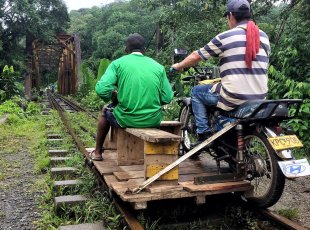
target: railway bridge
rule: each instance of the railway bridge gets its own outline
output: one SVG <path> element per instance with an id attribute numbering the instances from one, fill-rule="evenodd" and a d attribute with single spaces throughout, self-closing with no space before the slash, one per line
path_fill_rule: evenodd
<path id="1" fill-rule="evenodd" d="M 35 39 L 32 43 L 32 47 L 31 54 L 28 59 L 28 72 L 25 79 L 25 94 L 29 99 L 34 90 L 39 91 L 41 83 L 45 74 L 55 72 L 57 83 L 58 92 L 63 95 L 68 95 L 76 92 L 78 87 L 78 71 L 81 60 L 80 40 L 77 35 L 63 34 L 59 34 L 54 37 L 53 42 L 47 43 Z M 49 85 L 50 84 L 49 79 L 45 79 Z M 58 70 L 58 74 L 54 70 Z"/>

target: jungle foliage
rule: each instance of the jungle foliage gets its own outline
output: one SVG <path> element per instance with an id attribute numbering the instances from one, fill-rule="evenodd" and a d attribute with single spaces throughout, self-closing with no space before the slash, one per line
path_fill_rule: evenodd
<path id="1" fill-rule="evenodd" d="M 0 27 L 0 66 L 2 69 L 5 64 L 13 65 L 18 70 L 25 68 L 26 60 L 27 55 L 31 55 L 32 41 L 36 39 L 47 41 L 53 40 L 56 33 L 64 32 L 69 25 L 69 17 L 66 5 L 60 0 L 4 0 L 0 2 L 0 18 L 1 22 Z"/>
<path id="2" fill-rule="evenodd" d="M 79 33 L 81 37 L 83 57 L 87 66 L 95 73 L 99 67 L 99 58 L 115 59 L 124 54 L 124 43 L 126 38 L 130 33 L 137 32 L 142 34 L 147 39 L 147 55 L 153 57 L 168 68 L 172 63 L 172 52 L 174 48 L 184 48 L 191 52 L 203 46 L 217 34 L 227 29 L 227 23 L 224 16 L 226 0 L 201 0 L 197 1 L 179 0 L 132 0 L 130 1 L 118 1 L 100 8 L 84 9 L 70 12 L 71 26 L 69 31 Z M 268 34 L 271 42 L 272 50 L 269 73 L 269 99 L 287 98 L 300 98 L 304 100 L 299 116 L 288 124 L 303 138 L 306 147 L 310 144 L 309 126 L 310 104 L 309 98 L 310 90 L 310 65 L 309 61 L 310 55 L 309 42 L 310 18 L 310 0 L 284 0 L 280 1 L 274 0 L 250 1 L 253 9 L 253 16 L 260 28 Z M 163 35 L 162 45 L 158 49 L 159 42 L 157 42 L 155 30 L 158 25 Z M 207 64 L 215 65 L 219 63 L 217 59 L 208 60 Z M 173 84 L 176 81 L 176 77 L 169 77 Z M 309 146 L 304 150 L 309 153 Z M 174 108 L 170 108 L 173 112 Z"/>

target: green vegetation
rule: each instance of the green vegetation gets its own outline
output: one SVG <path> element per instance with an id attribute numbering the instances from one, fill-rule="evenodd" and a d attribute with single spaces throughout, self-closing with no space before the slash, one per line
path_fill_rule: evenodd
<path id="1" fill-rule="evenodd" d="M 277 210 L 277 213 L 281 214 L 280 215 L 292 220 L 295 219 L 297 219 L 299 215 L 299 211 L 298 208 L 294 208 L 290 209 L 283 209 Z"/>
<path id="2" fill-rule="evenodd" d="M 124 229 L 124 224 L 120 214 L 118 214 L 107 197 L 103 196 L 101 190 L 95 182 L 96 180 L 92 172 L 84 166 L 84 159 L 75 147 L 71 138 L 64 129 L 56 111 L 52 111 L 48 118 L 49 122 L 55 125 L 50 129 L 51 133 L 58 133 L 62 135 L 64 140 L 61 146 L 53 146 L 55 147 L 68 150 L 72 158 L 63 164 L 66 166 L 76 167 L 78 170 L 78 177 L 81 182 L 77 187 L 69 189 L 62 189 L 55 191 L 53 187 L 53 182 L 49 174 L 50 164 L 48 153 L 50 143 L 47 142 L 45 125 L 47 121 L 47 117 L 40 115 L 40 107 L 32 102 L 29 103 L 19 98 L 14 98 L 14 100 L 9 100 L 0 105 L 0 115 L 5 114 L 9 115 L 8 122 L 0 126 L 0 165 L 1 169 L 0 178 L 0 188 L 5 190 L 9 186 L 17 186 L 4 181 L 8 176 L 19 177 L 18 172 L 24 167 L 23 162 L 17 160 L 13 160 L 9 162 L 5 161 L 5 156 L 18 154 L 23 150 L 29 151 L 35 159 L 35 172 L 43 178 L 35 182 L 35 185 L 24 185 L 29 187 L 29 192 L 40 192 L 41 196 L 40 199 L 39 210 L 41 214 L 41 218 L 35 224 L 35 229 L 57 229 L 60 225 L 64 225 L 84 223 L 89 223 L 100 220 L 105 220 L 105 224 L 108 229 Z M 71 208 L 66 207 L 62 207 L 56 212 L 54 205 L 54 196 L 67 194 L 83 194 L 91 199 L 83 205 L 76 206 Z M 77 121 L 83 117 L 80 113 L 73 120 Z M 84 118 L 85 126 L 87 126 L 86 118 Z M 22 105 L 24 109 L 20 108 L 18 104 Z M 91 126 L 91 120 L 88 125 Z"/>
<path id="3" fill-rule="evenodd" d="M 101 108 L 102 103 L 94 93 L 91 81 L 97 82 L 99 75 L 95 75 L 99 67 L 101 58 L 113 60 L 124 54 L 124 42 L 129 33 L 138 32 L 145 36 L 148 47 L 146 54 L 154 58 L 167 67 L 171 66 L 173 49 L 181 47 L 191 51 L 195 50 L 203 46 L 218 33 L 227 29 L 226 19 L 222 17 L 225 7 L 226 1 L 207 0 L 195 1 L 180 0 L 176 1 L 139 0 L 121 1 L 107 5 L 90 9 L 83 9 L 70 12 L 71 25 L 69 31 L 79 33 L 81 37 L 81 45 L 84 56 L 82 68 L 83 77 L 87 79 L 84 89 L 79 92 L 81 96 L 87 87 L 88 96 L 79 97 L 82 103 L 96 109 Z M 290 99 L 300 98 L 304 101 L 297 118 L 287 123 L 288 128 L 293 129 L 302 140 L 305 146 L 299 153 L 308 154 L 310 141 L 309 126 L 310 104 L 309 100 L 310 88 L 309 84 L 310 66 L 308 62 L 310 56 L 309 41 L 309 21 L 310 2 L 305 0 L 291 1 L 292 2 L 282 1 L 276 5 L 274 1 L 259 0 L 252 2 L 255 18 L 260 28 L 264 30 L 269 36 L 272 48 L 271 61 L 269 72 L 269 99 L 285 98 Z M 188 93 L 188 87 L 183 91 L 179 77 L 169 76 L 171 82 L 179 93 L 178 97 Z M 178 107 L 175 103 L 166 107 L 165 114 L 165 119 L 176 119 Z M 207 65 L 218 65 L 218 59 L 213 59 L 207 61 Z M 159 28 L 163 35 L 163 39 L 155 34 L 155 28 Z"/>

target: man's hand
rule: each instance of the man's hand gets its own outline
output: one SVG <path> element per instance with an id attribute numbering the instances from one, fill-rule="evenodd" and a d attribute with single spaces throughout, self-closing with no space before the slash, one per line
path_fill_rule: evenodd
<path id="1" fill-rule="evenodd" d="M 200 60 L 201 62 L 201 58 L 198 54 L 197 51 L 194 51 L 182 61 L 180 63 L 176 63 L 171 66 L 171 67 L 179 72 L 183 72 L 185 70 L 183 69 L 188 69 L 190 67 L 195 66 Z"/>
<path id="2" fill-rule="evenodd" d="M 174 64 L 170 67 L 179 72 L 183 72 L 184 70 L 180 65 L 180 63 L 176 63 Z"/>
<path id="3" fill-rule="evenodd" d="M 115 91 L 112 91 L 111 99 L 112 101 L 112 103 L 115 107 L 118 103 L 117 94 L 117 90 L 113 90 Z"/>

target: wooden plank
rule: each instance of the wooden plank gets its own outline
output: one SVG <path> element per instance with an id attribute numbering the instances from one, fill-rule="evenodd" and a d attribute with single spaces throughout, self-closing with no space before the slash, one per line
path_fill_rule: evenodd
<path id="1" fill-rule="evenodd" d="M 144 170 L 144 165 L 142 164 L 138 165 L 124 166 L 119 166 L 119 168 L 120 168 L 124 171 L 140 171 Z"/>
<path id="2" fill-rule="evenodd" d="M 111 182 L 111 186 L 114 191 L 118 194 L 121 194 L 126 192 L 135 187 L 140 182 L 138 181 L 123 181 L 117 182 L 118 181 L 114 182 Z"/>
<path id="3" fill-rule="evenodd" d="M 178 121 L 162 121 L 159 128 L 160 129 L 167 132 L 177 135 L 181 136 L 181 131 L 182 123 Z"/>
<path id="4" fill-rule="evenodd" d="M 168 165 L 169 164 L 153 164 L 151 165 L 147 165 L 146 168 L 146 178 L 150 178 L 151 177 L 160 171 Z M 162 175 L 158 180 L 178 180 L 179 176 L 179 171 L 177 166 L 168 172 Z"/>
<path id="5" fill-rule="evenodd" d="M 135 202 L 133 203 L 132 204 L 133 208 L 136 210 L 140 210 L 147 209 L 147 202 Z"/>
<path id="6" fill-rule="evenodd" d="M 133 128 L 126 128 L 125 131 L 141 139 L 149 142 L 153 142 L 158 143 L 158 142 L 175 141 L 180 141 L 181 139 L 181 137 L 177 135 L 166 132 L 158 129 L 150 128 L 141 129 Z"/>
<path id="7" fill-rule="evenodd" d="M 176 121 L 161 121 L 160 125 L 161 127 L 170 126 L 181 126 L 182 124 L 182 122 Z"/>
<path id="8" fill-rule="evenodd" d="M 156 174 L 172 162 L 176 160 L 177 160 L 178 156 L 176 155 L 163 155 L 159 154 L 161 155 L 146 155 L 145 162 L 144 167 L 145 165 L 145 178 L 149 178 Z M 178 170 L 178 166 L 176 166 L 176 167 L 172 169 L 157 179 L 159 180 L 178 180 L 179 171 Z"/>
<path id="9" fill-rule="evenodd" d="M 139 159 L 135 160 L 118 160 L 118 162 L 117 162 L 120 167 L 123 166 L 128 166 L 139 165 L 144 163 L 144 159 Z"/>
<path id="10" fill-rule="evenodd" d="M 197 205 L 204 204 L 205 204 L 206 200 L 206 196 L 196 196 L 195 199 L 195 201 Z"/>
<path id="11" fill-rule="evenodd" d="M 161 185 L 157 186 L 153 186 L 146 188 L 146 191 L 152 193 L 161 193 L 169 191 L 179 191 L 183 190 L 183 186 L 181 185 L 174 185 L 168 186 L 164 185 Z"/>
<path id="12" fill-rule="evenodd" d="M 118 140 L 119 140 L 117 144 L 118 162 L 119 165 L 141 164 L 141 160 L 143 163 L 144 155 L 144 141 L 139 138 L 124 131 L 126 130 L 122 129 L 119 129 L 118 132 Z"/>
<path id="13" fill-rule="evenodd" d="M 101 167 L 98 167 L 98 163 L 96 162 L 94 162 L 94 164 L 97 169 L 101 175 L 112 174 L 114 173 L 112 172 L 121 171 L 121 169 L 117 166 L 103 167 L 105 166 Z"/>
<path id="14" fill-rule="evenodd" d="M 107 135 L 105 140 L 103 146 L 105 149 L 115 149 L 116 151 L 117 147 L 117 138 L 118 128 L 111 126 L 111 127 L 108 134 Z"/>
<path id="15" fill-rule="evenodd" d="M 204 176 L 217 175 L 217 171 L 213 172 L 207 172 L 201 173 L 185 174 L 180 174 L 179 177 L 179 182 L 192 181 L 194 181 L 194 177 L 200 176 Z"/>
<path id="16" fill-rule="evenodd" d="M 160 144 L 156 143 L 149 142 L 145 141 L 144 146 L 144 152 L 146 155 L 155 154 L 164 154 L 177 155 L 179 150 L 179 142 L 165 142 Z"/>
<path id="17" fill-rule="evenodd" d="M 145 159 L 144 164 L 146 166 L 154 164 L 171 164 L 169 163 L 173 162 L 178 159 L 178 156 L 176 155 L 164 155 L 158 154 L 160 155 L 147 155 Z"/>
<path id="18" fill-rule="evenodd" d="M 220 183 L 210 184 L 194 185 L 194 183 L 192 182 L 182 182 L 180 183 L 184 188 L 187 191 L 192 192 L 211 191 L 223 190 L 227 190 L 235 188 L 246 188 L 250 189 L 251 187 L 251 186 L 250 182 L 246 181 L 240 181 L 236 182 L 230 182 Z"/>
<path id="19" fill-rule="evenodd" d="M 111 183 L 116 182 L 118 182 L 118 179 L 113 175 L 104 175 L 103 177 L 106 183 L 109 188 L 111 187 Z"/>
<path id="20" fill-rule="evenodd" d="M 126 172 L 113 172 L 114 175 L 117 179 L 122 181 L 131 179 L 140 178 L 144 178 L 144 171 L 128 171 Z"/>

